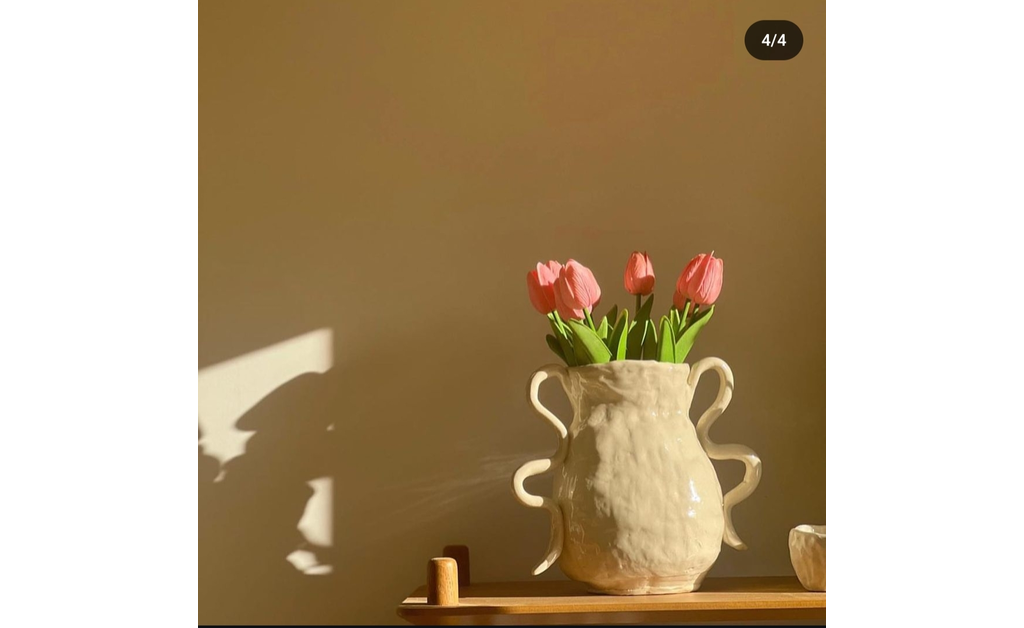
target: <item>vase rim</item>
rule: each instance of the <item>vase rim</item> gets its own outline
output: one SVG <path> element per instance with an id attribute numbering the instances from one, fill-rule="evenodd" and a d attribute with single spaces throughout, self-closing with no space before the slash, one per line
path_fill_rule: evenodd
<path id="1" fill-rule="evenodd" d="M 812 535 L 824 539 L 826 536 L 826 528 L 825 524 L 803 524 L 793 527 L 792 532 L 799 534 Z"/>

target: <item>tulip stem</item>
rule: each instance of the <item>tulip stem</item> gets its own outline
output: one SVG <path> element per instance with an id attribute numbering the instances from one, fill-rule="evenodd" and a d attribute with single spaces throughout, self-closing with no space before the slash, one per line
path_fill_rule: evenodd
<path id="1" fill-rule="evenodd" d="M 637 293 L 639 294 L 634 295 L 636 296 L 636 308 L 635 312 L 639 312 L 641 305 L 641 294 Z"/>
<path id="2" fill-rule="evenodd" d="M 557 311 L 553 311 L 549 316 L 551 317 L 553 323 L 556 327 L 557 331 L 564 337 L 568 338 L 568 335 L 565 324 L 562 320 Z"/>

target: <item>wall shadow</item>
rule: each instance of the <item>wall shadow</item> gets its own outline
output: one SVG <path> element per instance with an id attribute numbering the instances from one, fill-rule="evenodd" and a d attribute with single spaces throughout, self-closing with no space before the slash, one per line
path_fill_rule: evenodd
<path id="1" fill-rule="evenodd" d="M 503 521 L 513 530 L 525 518 L 545 529 L 545 516 L 519 507 L 507 486 L 516 466 L 553 448 L 554 438 L 533 437 L 536 446 L 525 452 L 493 432 L 493 407 L 487 396 L 503 386 L 499 370 L 491 377 L 476 375 L 469 390 L 451 374 L 476 367 L 457 357 L 443 357 L 445 338 L 466 328 L 453 320 L 450 330 L 442 327 L 434 340 L 419 339 L 419 348 L 438 357 L 428 369 L 416 369 L 402 359 L 412 338 L 398 334 L 362 360 L 334 349 L 339 359 L 329 372 L 301 374 L 273 390 L 237 420 L 235 429 L 252 433 L 242 454 L 222 464 L 199 447 L 199 618 L 202 623 L 331 624 L 352 622 L 395 623 L 394 603 L 424 581 L 426 561 L 448 543 L 469 543 L 481 575 L 507 562 L 509 558 L 480 550 L 485 543 L 474 543 Z M 333 478 L 333 547 L 308 544 L 298 526 L 312 493 L 309 482 L 324 477 Z M 297 549 L 312 553 L 320 566 L 330 566 L 330 573 L 306 574 L 286 558 Z M 465 431 L 466 417 L 480 417 L 475 431 Z M 523 577 L 535 556 L 521 556 Z M 539 421 L 525 432 L 546 434 Z M 504 393 L 517 398 L 524 392 L 518 388 Z"/>
<path id="2" fill-rule="evenodd" d="M 326 588 L 328 576 L 310 576 L 298 570 L 286 557 L 299 548 L 315 555 L 320 565 L 332 565 L 332 548 L 310 544 L 297 527 L 314 492 L 308 482 L 329 475 L 333 447 L 331 426 L 336 421 L 334 395 L 323 374 L 307 373 L 288 381 L 265 397 L 237 421 L 237 429 L 254 433 L 246 444 L 244 454 L 229 460 L 223 465 L 199 449 L 199 611 L 201 620 L 213 623 L 290 623 L 316 620 L 315 605 L 306 598 Z"/>

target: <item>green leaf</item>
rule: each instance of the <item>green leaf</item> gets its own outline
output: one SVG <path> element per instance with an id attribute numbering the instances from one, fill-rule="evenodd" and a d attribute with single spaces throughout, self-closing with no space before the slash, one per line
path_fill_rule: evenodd
<path id="1" fill-rule="evenodd" d="M 646 326 L 643 322 L 634 321 L 627 335 L 627 350 L 626 359 L 642 359 L 642 355 Z"/>
<path id="2" fill-rule="evenodd" d="M 672 330 L 672 322 L 670 317 L 663 316 L 661 320 L 661 340 L 658 346 L 658 361 L 670 363 L 674 363 L 674 336 Z"/>
<path id="3" fill-rule="evenodd" d="M 562 356 L 568 366 L 576 366 L 577 362 L 573 348 L 569 336 L 569 332 L 556 313 L 554 314 L 549 314 L 549 320 L 560 348 Z"/>
<path id="4" fill-rule="evenodd" d="M 646 326 L 640 321 L 633 321 L 627 336 L 627 359 L 641 359 Z"/>
<path id="5" fill-rule="evenodd" d="M 684 319 L 683 330 L 684 332 L 688 329 L 695 323 L 705 317 L 713 310 L 713 306 L 710 308 L 698 311 L 697 310 L 698 306 L 694 306 L 694 310 L 695 314 L 693 314 L 688 322 Z"/>
<path id="6" fill-rule="evenodd" d="M 670 310 L 669 316 L 672 330 L 674 335 L 678 334 L 681 328 L 681 319 L 679 311 L 673 306 Z"/>
<path id="7" fill-rule="evenodd" d="M 690 323 L 695 322 L 706 316 L 710 316 L 710 312 L 713 310 L 714 306 L 699 312 L 696 315 Z"/>
<path id="8" fill-rule="evenodd" d="M 612 306 L 612 307 L 609 311 L 606 316 L 607 320 L 611 321 L 612 326 L 617 322 L 619 315 L 618 307 L 617 304 Z"/>
<path id="9" fill-rule="evenodd" d="M 635 320 L 639 321 L 650 320 L 650 313 L 652 309 L 654 296 L 653 292 L 643 303 L 638 310 L 636 315 Z"/>
<path id="10" fill-rule="evenodd" d="M 547 343 L 549 347 L 557 356 L 568 364 L 568 361 L 559 342 L 554 335 L 549 334 L 545 336 Z"/>
<path id="11" fill-rule="evenodd" d="M 628 312 L 624 310 L 619 318 L 606 343 L 609 349 L 613 354 L 613 360 L 625 360 L 627 335 L 626 331 L 628 316 Z"/>
<path id="12" fill-rule="evenodd" d="M 603 340 L 607 340 L 610 330 L 608 321 L 607 316 L 601 320 L 601 322 L 597 329 L 597 333 L 599 337 Z"/>
<path id="13" fill-rule="evenodd" d="M 712 317 L 714 309 L 713 304 L 709 309 L 699 313 L 694 320 L 689 326 L 681 335 L 675 345 L 675 363 L 683 363 L 692 347 L 699 332 Z"/>
<path id="14" fill-rule="evenodd" d="M 640 307 L 635 317 L 633 325 L 629 329 L 627 341 L 627 359 L 647 359 L 647 355 L 645 351 L 646 343 L 646 338 L 649 334 L 648 325 L 650 313 L 653 303 L 653 293 Z"/>
<path id="15" fill-rule="evenodd" d="M 582 356 L 587 361 L 580 364 L 587 363 L 597 364 L 609 362 L 611 358 L 611 352 L 598 335 L 591 329 L 587 326 L 573 320 L 568 322 L 574 335 L 574 347 L 578 358 Z"/>
<path id="16" fill-rule="evenodd" d="M 657 359 L 657 344 L 658 340 L 655 325 L 653 321 L 647 320 L 644 325 L 645 329 L 645 333 L 643 338 L 642 355 L 642 359 Z"/>
<path id="17" fill-rule="evenodd" d="M 578 338 L 572 344 L 574 355 L 574 360 L 577 366 L 584 366 L 590 363 L 590 359 L 584 350 L 582 342 L 580 342 Z"/>
<path id="18" fill-rule="evenodd" d="M 547 316 L 553 327 L 556 331 L 556 335 L 567 335 L 566 327 L 562 320 L 558 314 L 557 311 L 553 311 L 547 315 Z"/>

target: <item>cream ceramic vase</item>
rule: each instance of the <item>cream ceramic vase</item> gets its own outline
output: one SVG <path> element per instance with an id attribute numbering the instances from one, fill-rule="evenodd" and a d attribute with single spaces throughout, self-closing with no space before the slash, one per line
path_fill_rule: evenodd
<path id="1" fill-rule="evenodd" d="M 733 528 L 730 515 L 732 507 L 750 495 L 759 483 L 762 463 L 753 451 L 741 445 L 722 445 L 712 442 L 707 433 L 731 401 L 734 378 L 727 364 L 719 358 L 704 358 L 692 366 L 644 360 L 629 360 L 569 368 L 556 365 L 544 366 L 531 377 L 528 394 L 535 411 L 559 433 L 559 447 L 552 458 L 530 461 L 519 468 L 513 479 L 513 492 L 523 505 L 548 509 L 551 516 L 551 537 L 547 555 L 533 571 L 536 576 L 559 559 L 562 572 L 596 592 L 623 595 L 678 593 L 696 590 L 719 555 L 722 541 L 737 549 L 746 549 Z M 575 414 L 569 428 L 538 401 L 539 385 L 550 377 L 557 377 L 571 402 Z M 688 414 L 698 379 L 710 369 L 721 376 L 717 398 L 694 425 Z M 741 460 L 746 466 L 743 482 L 724 496 L 711 460 Z M 525 479 L 548 471 L 554 471 L 554 498 L 533 495 L 524 490 Z"/>

